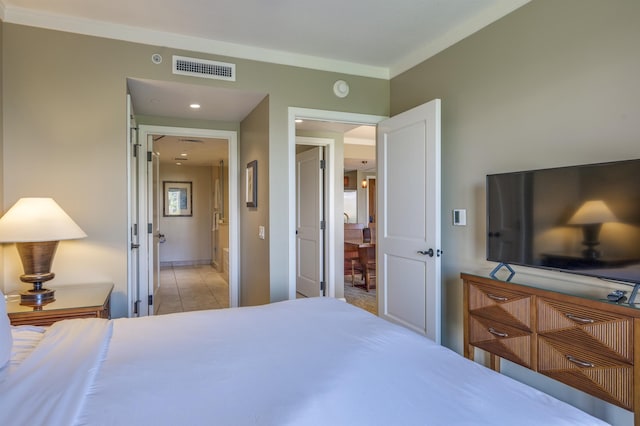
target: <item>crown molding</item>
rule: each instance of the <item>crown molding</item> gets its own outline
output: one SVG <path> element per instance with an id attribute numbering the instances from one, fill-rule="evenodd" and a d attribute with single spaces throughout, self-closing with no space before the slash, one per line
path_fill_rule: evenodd
<path id="1" fill-rule="evenodd" d="M 469 36 L 503 17 L 526 4 L 532 0 L 503 0 L 496 3 L 491 7 L 484 10 L 480 13 L 471 17 L 459 25 L 451 29 L 440 37 L 426 44 L 410 53 L 402 58 L 390 67 L 390 79 L 425 61 Z"/>
<path id="2" fill-rule="evenodd" d="M 268 49 L 183 35 L 167 32 L 158 31 L 100 21 L 49 13 L 14 7 L 7 7 L 0 1 L 0 14 L 4 22 L 105 38 L 192 51 L 271 63 L 346 74 L 383 79 L 389 79 L 389 69 L 385 67 L 379 67 L 277 50 Z"/>

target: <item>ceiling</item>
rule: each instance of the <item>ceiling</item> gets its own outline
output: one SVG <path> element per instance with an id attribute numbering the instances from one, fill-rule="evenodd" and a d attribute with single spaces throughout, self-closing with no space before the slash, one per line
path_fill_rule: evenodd
<path id="1" fill-rule="evenodd" d="M 75 0 L 0 0 L 0 17 L 3 21 L 182 49 L 380 78 L 392 77 L 410 68 L 527 3 L 528 0 L 283 0 Z"/>
<path id="2" fill-rule="evenodd" d="M 0 19 L 7 22 L 195 51 L 378 78 L 390 78 L 419 63 L 523 5 L 530 0 L 322 0 L 183 0 L 179 2 L 170 0 L 0 0 Z M 267 94 L 261 93 L 138 79 L 127 79 L 136 115 L 140 115 L 234 122 L 240 122 Z M 220 158 L 211 155 L 208 143 L 217 144 L 221 141 L 190 144 L 194 165 L 196 153 L 205 156 L 200 161 L 217 164 Z M 353 126 L 320 122 L 305 122 L 296 128 L 328 131 L 353 130 Z M 185 146 L 167 136 L 158 146 L 170 150 L 160 156 L 165 159 L 175 158 Z M 357 168 L 360 159 L 347 159 L 344 167 Z M 202 107 L 194 111 L 188 105 L 195 101 Z"/>
<path id="3" fill-rule="evenodd" d="M 159 154 L 159 159 L 161 164 L 175 164 L 187 166 L 215 166 L 219 165 L 220 161 L 227 161 L 228 157 L 228 141 L 224 139 L 182 137 L 159 135 L 153 135 L 154 143 L 154 151 Z"/>

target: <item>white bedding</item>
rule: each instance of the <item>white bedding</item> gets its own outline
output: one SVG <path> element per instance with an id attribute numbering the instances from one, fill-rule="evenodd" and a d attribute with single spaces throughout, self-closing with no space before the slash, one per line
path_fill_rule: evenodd
<path id="1" fill-rule="evenodd" d="M 279 303 L 258 307 L 199 312 L 133 319 L 64 321 L 51 327 L 35 350 L 0 386 L 0 424 L 85 425 L 413 425 L 601 425 L 605 423 L 534 389 L 465 359 L 459 355 L 418 335 L 337 300 L 325 298 L 313 298 Z M 24 407 L 47 405 L 34 419 L 34 413 Z"/>

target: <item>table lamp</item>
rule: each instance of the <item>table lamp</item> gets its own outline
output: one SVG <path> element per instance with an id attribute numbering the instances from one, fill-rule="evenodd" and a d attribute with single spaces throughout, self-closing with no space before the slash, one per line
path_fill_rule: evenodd
<path id="1" fill-rule="evenodd" d="M 618 220 L 603 200 L 591 200 L 584 202 L 567 223 L 573 225 L 581 225 L 583 234 L 583 240 L 582 244 L 588 247 L 582 251 L 583 256 L 590 259 L 597 259 L 600 255 L 600 251 L 595 249 L 595 246 L 599 244 L 599 234 L 603 223 L 610 222 L 615 222 Z"/>
<path id="2" fill-rule="evenodd" d="M 44 282 L 53 279 L 55 274 L 50 270 L 59 240 L 81 239 L 87 236 L 82 230 L 64 211 L 52 198 L 22 198 L 11 207 L 0 220 L 0 243 L 15 243 L 19 253 L 25 274 L 20 276 L 21 281 L 33 284 L 33 289 L 21 292 L 21 304 L 28 305 L 37 305 L 54 300 L 54 290 L 41 287 Z"/>

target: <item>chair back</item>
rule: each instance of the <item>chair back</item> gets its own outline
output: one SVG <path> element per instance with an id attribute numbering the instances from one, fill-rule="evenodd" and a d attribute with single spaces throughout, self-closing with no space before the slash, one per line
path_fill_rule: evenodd
<path id="1" fill-rule="evenodd" d="M 370 228 L 363 228 L 363 242 L 366 243 L 370 243 L 371 241 L 371 232 Z"/>
<path id="2" fill-rule="evenodd" d="M 344 224 L 344 241 L 362 241 L 364 224 L 358 223 L 354 223 L 352 224 Z"/>

